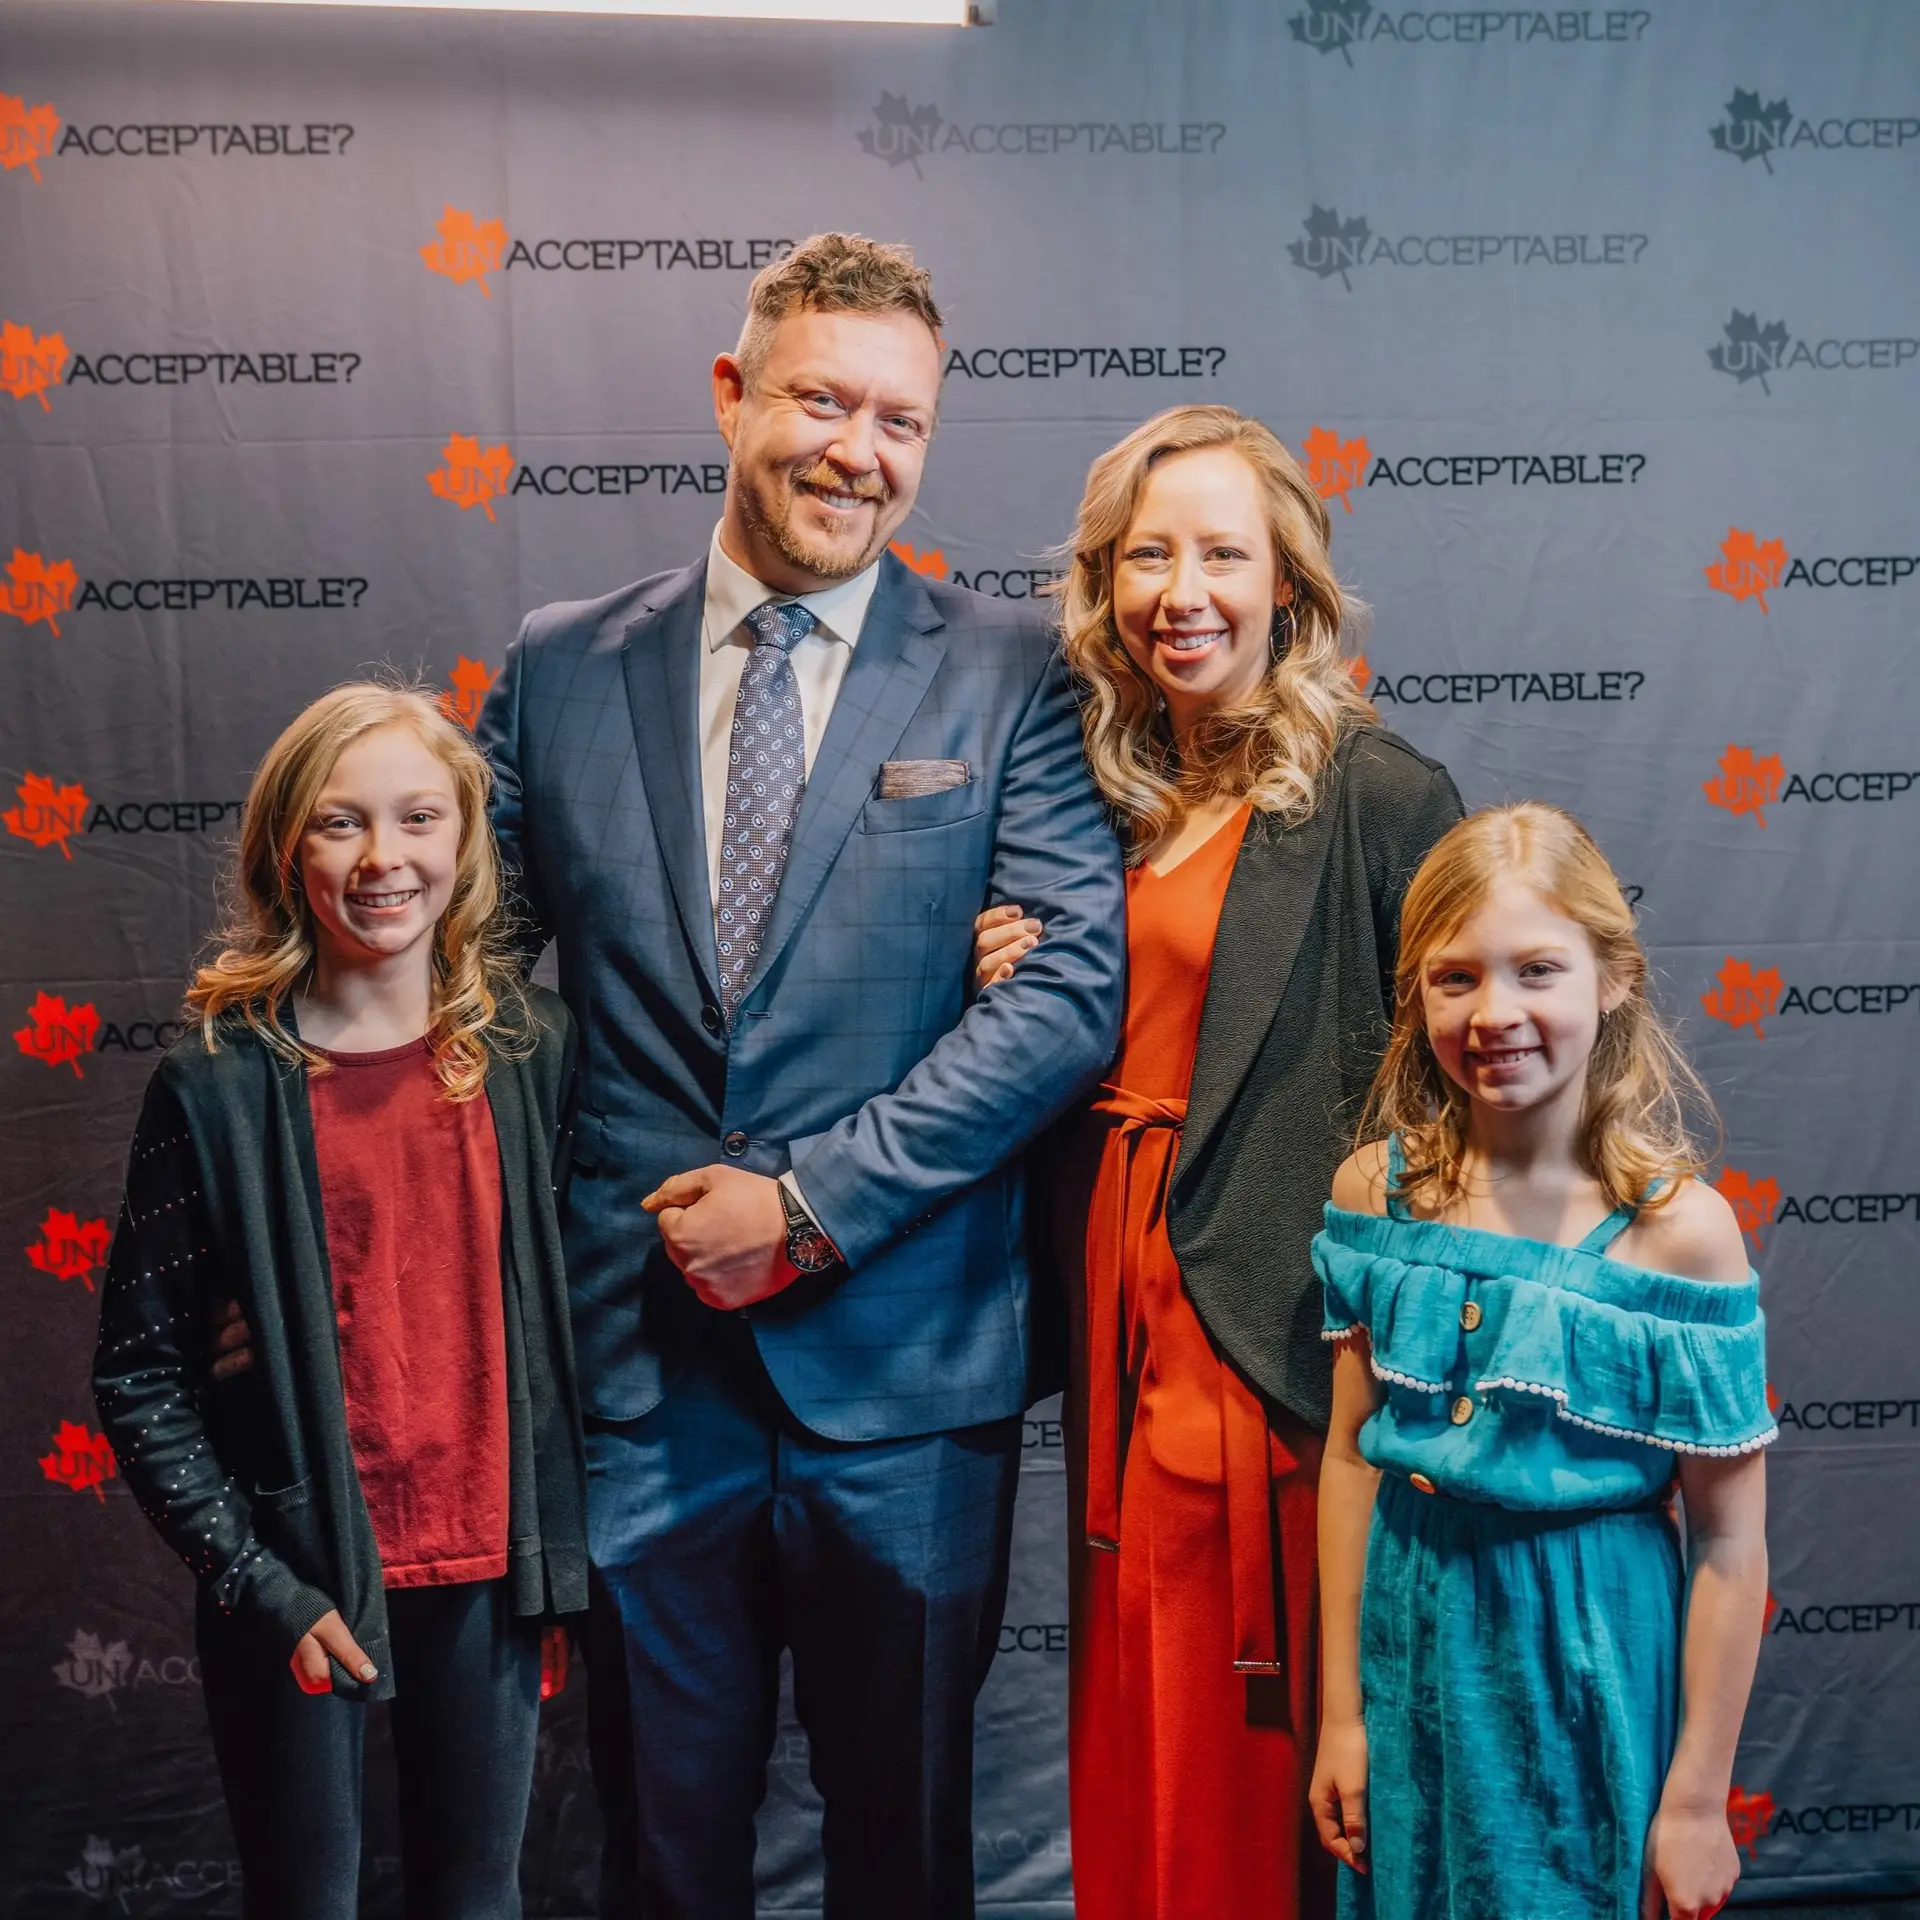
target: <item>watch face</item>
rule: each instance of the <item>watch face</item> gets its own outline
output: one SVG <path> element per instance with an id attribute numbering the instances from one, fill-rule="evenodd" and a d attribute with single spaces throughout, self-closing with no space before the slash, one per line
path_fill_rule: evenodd
<path id="1" fill-rule="evenodd" d="M 809 1274 L 825 1272 L 837 1264 L 839 1257 L 837 1249 L 804 1208 L 782 1184 L 780 1196 L 787 1224 L 786 1247 L 788 1260 L 798 1271 Z"/>
<path id="2" fill-rule="evenodd" d="M 788 1234 L 788 1258 L 800 1272 L 816 1273 L 825 1271 L 835 1263 L 837 1255 L 830 1241 L 815 1227 L 797 1227 Z"/>

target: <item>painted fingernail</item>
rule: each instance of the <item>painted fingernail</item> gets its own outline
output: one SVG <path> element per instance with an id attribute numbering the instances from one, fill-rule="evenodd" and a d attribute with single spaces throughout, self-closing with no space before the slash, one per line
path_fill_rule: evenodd
<path id="1" fill-rule="evenodd" d="M 366 1682 L 371 1682 L 377 1677 L 376 1670 L 373 1664 L 369 1662 L 363 1664 L 360 1669 L 360 1678 Z"/>

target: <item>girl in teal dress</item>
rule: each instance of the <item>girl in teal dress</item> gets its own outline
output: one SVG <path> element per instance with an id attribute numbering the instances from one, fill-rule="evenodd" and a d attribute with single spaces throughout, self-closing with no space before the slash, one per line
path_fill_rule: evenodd
<path id="1" fill-rule="evenodd" d="M 1736 1219 L 1699 1173 L 1681 1096 L 1705 1097 L 1651 1008 L 1631 912 L 1605 859 L 1577 821 L 1530 802 L 1471 815 L 1439 841 L 1410 885 L 1402 914 L 1394 1034 L 1372 1094 L 1361 1149 L 1341 1167 L 1314 1251 L 1336 1354 L 1334 1408 L 1319 1490 L 1325 1712 L 1310 1799 L 1323 1844 L 1340 1860 L 1342 1920 L 1703 1920 L 1723 1904 L 1739 1872 L 1725 1804 L 1766 1605 L 1763 1447 L 1776 1436 L 1765 1398 L 1764 1322 Z M 1671 1503 L 1677 1479 L 1688 1537 L 1684 1566 Z"/>

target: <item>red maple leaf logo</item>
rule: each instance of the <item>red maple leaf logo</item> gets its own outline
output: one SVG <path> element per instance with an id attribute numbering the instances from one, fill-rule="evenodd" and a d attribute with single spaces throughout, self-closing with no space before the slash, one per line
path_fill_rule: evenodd
<path id="1" fill-rule="evenodd" d="M 476 222 L 471 212 L 448 205 L 434 228 L 440 239 L 419 249 L 426 268 L 457 283 L 476 282 L 484 296 L 491 297 L 484 275 L 500 269 L 509 237 L 503 223 L 496 219 Z"/>
<path id="2" fill-rule="evenodd" d="M 1702 996 L 1701 1003 L 1708 1015 L 1735 1028 L 1751 1026 L 1758 1038 L 1765 1038 L 1761 1021 L 1775 1012 L 1785 985 L 1777 968 L 1756 969 L 1748 962 L 1728 955 L 1716 978 L 1718 985 L 1715 991 Z"/>
<path id="3" fill-rule="evenodd" d="M 889 550 L 911 570 L 924 576 L 942 580 L 947 578 L 948 570 L 943 548 L 920 550 L 905 541 L 890 542 Z"/>
<path id="4" fill-rule="evenodd" d="M 0 323 L 0 388 L 19 400 L 36 396 L 44 412 L 51 412 L 45 389 L 61 383 L 64 365 L 69 356 L 63 337 L 56 333 L 36 338 L 31 328 L 8 320 Z"/>
<path id="5" fill-rule="evenodd" d="M 1367 695 L 1370 672 L 1368 657 L 1363 653 L 1358 655 L 1349 663 L 1348 671 L 1354 685 L 1363 697 Z"/>
<path id="6" fill-rule="evenodd" d="M 0 816 L 9 832 L 42 848 L 57 843 L 66 859 L 71 860 L 68 836 L 83 831 L 84 814 L 91 801 L 84 788 L 76 783 L 56 786 L 51 776 L 38 775 L 29 770 L 16 790 L 20 803 Z"/>
<path id="7" fill-rule="evenodd" d="M 1756 1180 L 1744 1169 L 1726 1167 L 1711 1183 L 1733 1210 L 1740 1229 L 1758 1245 L 1762 1232 L 1773 1225 L 1781 1197 L 1778 1181 L 1770 1176 Z M 1777 1412 L 1778 1400 L 1769 1385 L 1769 1406 Z"/>
<path id="8" fill-rule="evenodd" d="M 84 1077 L 78 1056 L 93 1049 L 101 1022 L 93 1003 L 79 1003 L 69 1009 L 64 997 L 40 991 L 28 1011 L 28 1025 L 14 1031 L 14 1037 L 22 1052 L 51 1066 L 70 1063 L 77 1078 Z"/>
<path id="9" fill-rule="evenodd" d="M 91 1489 L 104 1504 L 102 1482 L 117 1477 L 117 1464 L 105 1433 L 93 1434 L 84 1423 L 62 1421 L 53 1439 L 51 1451 L 38 1459 L 45 1478 L 76 1491 Z"/>
<path id="10" fill-rule="evenodd" d="M 91 1273 L 105 1262 L 111 1236 L 104 1218 L 81 1222 L 75 1214 L 50 1207 L 41 1228 L 41 1239 L 25 1248 L 28 1260 L 36 1269 L 53 1275 L 63 1282 L 79 1277 L 88 1292 L 94 1291 Z"/>
<path id="11" fill-rule="evenodd" d="M 1779 1412 L 1781 1403 L 1779 1393 L 1772 1382 L 1768 1381 L 1765 1386 L 1765 1394 L 1770 1413 L 1777 1416 Z"/>
<path id="12" fill-rule="evenodd" d="M 440 695 L 438 704 L 447 716 L 460 722 L 470 731 L 476 727 L 485 695 L 499 675 L 489 672 L 484 662 L 461 656 L 450 674 L 451 690 Z"/>
<path id="13" fill-rule="evenodd" d="M 506 492 L 514 463 L 510 448 L 504 443 L 483 449 L 477 437 L 454 433 L 443 450 L 443 466 L 426 475 L 431 489 L 437 496 L 454 502 L 463 512 L 475 506 L 482 507 L 490 523 L 496 519 L 491 502 Z"/>
<path id="14" fill-rule="evenodd" d="M 1775 1595 L 1769 1586 L 1766 1593 L 1765 1606 L 1763 1618 L 1763 1635 L 1771 1631 L 1773 1621 L 1778 1610 L 1779 1604 Z"/>
<path id="15" fill-rule="evenodd" d="M 1750 1859 L 1757 1857 L 1757 1843 L 1767 1836 L 1776 1813 L 1775 1799 L 1770 1792 L 1750 1793 L 1736 1785 L 1730 1789 L 1727 1806 L 1729 1828 L 1737 1848 L 1745 1849 Z"/>
<path id="16" fill-rule="evenodd" d="M 1702 790 L 1709 802 L 1736 815 L 1751 814 L 1763 829 L 1766 825 L 1762 808 L 1776 799 L 1785 771 L 1779 754 L 1757 757 L 1751 748 L 1731 743 L 1716 764 L 1720 770 L 1719 778 L 1702 784 Z"/>
<path id="17" fill-rule="evenodd" d="M 1765 593 L 1777 587 L 1788 557 L 1782 540 L 1757 541 L 1753 533 L 1731 528 L 1720 547 L 1722 559 L 1703 570 L 1711 587 L 1738 600 L 1756 599 L 1763 613 L 1768 612 Z"/>
<path id="18" fill-rule="evenodd" d="M 70 611 L 80 581 L 72 562 L 64 560 L 49 563 L 39 554 L 16 548 L 7 570 L 8 577 L 0 608 L 29 625 L 44 618 L 56 638 L 60 635 L 56 617 Z"/>
<path id="19" fill-rule="evenodd" d="M 0 94 L 0 166 L 9 172 L 22 165 L 28 166 L 36 183 L 42 182 L 37 162 L 51 155 L 61 122 L 59 114 L 49 102 L 28 109 L 23 97 Z"/>
<path id="20" fill-rule="evenodd" d="M 1303 442 L 1309 480 L 1322 499 L 1339 498 L 1344 509 L 1351 514 L 1350 489 L 1363 483 L 1370 450 L 1364 437 L 1342 440 L 1336 431 L 1313 425 Z"/>

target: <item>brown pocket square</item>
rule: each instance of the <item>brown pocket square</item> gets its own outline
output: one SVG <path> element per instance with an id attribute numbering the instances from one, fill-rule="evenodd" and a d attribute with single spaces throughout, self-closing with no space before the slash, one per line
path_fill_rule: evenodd
<path id="1" fill-rule="evenodd" d="M 933 759 L 882 763 L 876 796 L 883 800 L 909 799 L 947 791 L 971 783 L 971 770 L 968 761 L 953 759 Z"/>

